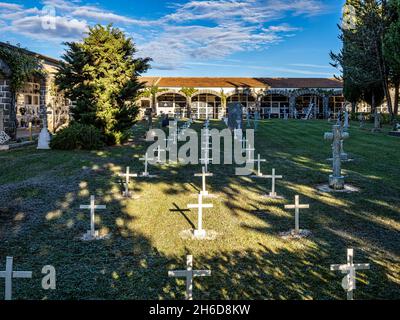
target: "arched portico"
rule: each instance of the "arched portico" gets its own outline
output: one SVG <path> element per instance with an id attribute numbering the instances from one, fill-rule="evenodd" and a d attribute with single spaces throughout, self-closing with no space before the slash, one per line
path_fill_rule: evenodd
<path id="1" fill-rule="evenodd" d="M 214 119 L 218 119 L 221 112 L 222 104 L 222 100 L 219 94 L 211 91 L 205 93 L 202 89 L 203 92 L 196 93 L 191 99 L 191 104 L 192 114 L 196 115 L 197 119 L 208 119 L 206 118 Z"/>
<path id="2" fill-rule="evenodd" d="M 289 113 L 290 99 L 289 95 L 285 95 L 280 93 L 271 93 L 264 95 L 261 99 L 260 104 L 261 108 L 260 112 L 262 118 L 271 117 L 283 117 L 285 113 Z"/>
<path id="3" fill-rule="evenodd" d="M 186 105 L 187 99 L 183 94 L 176 92 L 172 91 L 163 92 L 158 94 L 156 98 L 156 109 L 157 115 L 164 114 L 169 114 L 171 115 L 180 114 L 184 115 L 186 112 Z"/>

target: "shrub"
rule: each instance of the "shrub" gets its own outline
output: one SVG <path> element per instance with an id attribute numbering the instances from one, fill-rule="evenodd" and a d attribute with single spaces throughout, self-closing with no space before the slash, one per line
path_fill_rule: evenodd
<path id="1" fill-rule="evenodd" d="M 73 123 L 68 127 L 59 131 L 52 139 L 50 145 L 52 149 L 65 150 L 74 150 L 78 149 L 87 150 L 92 150 L 101 149 L 104 145 L 100 131 L 95 127 L 91 125 L 85 125 L 77 123 Z"/>

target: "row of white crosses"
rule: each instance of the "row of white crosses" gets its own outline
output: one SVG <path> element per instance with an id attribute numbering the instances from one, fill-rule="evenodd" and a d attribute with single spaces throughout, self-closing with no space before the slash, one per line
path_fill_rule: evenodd
<path id="1" fill-rule="evenodd" d="M 211 144 L 210 139 L 211 137 L 208 126 L 207 128 L 204 129 L 204 131 L 203 138 L 201 144 L 201 151 L 202 157 L 199 159 L 201 164 L 203 164 L 206 172 L 208 173 L 208 166 L 213 159 L 211 158 L 210 157 Z"/>

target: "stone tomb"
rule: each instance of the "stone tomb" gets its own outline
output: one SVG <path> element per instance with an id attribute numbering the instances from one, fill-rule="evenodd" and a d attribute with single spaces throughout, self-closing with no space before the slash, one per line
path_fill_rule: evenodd
<path id="1" fill-rule="evenodd" d="M 193 300 L 193 278 L 196 277 L 202 277 L 211 276 L 211 271 L 209 270 L 193 270 L 193 256 L 189 255 L 188 254 L 187 259 L 186 270 L 181 270 L 169 271 L 168 274 L 169 277 L 182 278 L 186 278 L 186 300 Z"/>
<path id="2" fill-rule="evenodd" d="M 0 278 L 4 278 L 5 280 L 5 300 L 12 300 L 12 279 L 15 278 L 32 278 L 32 272 L 30 271 L 14 271 L 13 268 L 13 257 L 7 257 L 6 260 L 6 267 L 5 271 L 0 271 Z"/>
<path id="3" fill-rule="evenodd" d="M 347 300 L 354 300 L 353 292 L 356 288 L 356 270 L 366 270 L 370 269 L 370 264 L 354 264 L 353 260 L 354 256 L 354 249 L 347 249 L 347 264 L 339 265 L 331 265 L 330 268 L 331 271 L 340 271 L 344 274 L 346 274 L 342 281 L 342 285 L 343 289 L 347 292 Z"/>

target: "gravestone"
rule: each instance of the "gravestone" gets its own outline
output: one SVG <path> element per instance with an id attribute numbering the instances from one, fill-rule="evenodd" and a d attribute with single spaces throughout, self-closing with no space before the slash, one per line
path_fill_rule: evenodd
<path id="1" fill-rule="evenodd" d="M 344 274 L 346 274 L 342 281 L 342 285 L 343 289 L 347 292 L 347 300 L 354 300 L 353 292 L 356 288 L 356 270 L 366 270 L 370 269 L 370 264 L 354 264 L 354 249 L 347 249 L 347 264 L 339 265 L 331 265 L 330 268 L 331 271 L 340 271 Z"/>
<path id="2" fill-rule="evenodd" d="M 334 125 L 332 131 L 325 133 L 324 138 L 325 140 L 332 141 L 332 160 L 333 174 L 329 176 L 329 187 L 334 190 L 343 190 L 345 187 L 344 177 L 341 173 L 341 140 L 347 139 L 350 135 L 346 132 L 342 132 L 340 125 Z"/>
<path id="3" fill-rule="evenodd" d="M 242 123 L 243 115 L 243 108 L 242 104 L 238 102 L 233 102 L 235 103 L 228 103 L 228 126 L 230 130 L 232 130 L 239 129 L 238 125 L 239 123 L 241 124 Z M 240 125 L 240 129 L 242 128 L 242 125 Z"/>
<path id="4" fill-rule="evenodd" d="M 302 204 L 300 204 L 300 200 L 298 195 L 296 195 L 295 198 L 295 204 L 293 205 L 285 205 L 285 209 L 294 209 L 295 211 L 295 229 L 288 232 L 282 233 L 281 232 L 281 236 L 285 237 L 294 238 L 300 238 L 309 236 L 311 233 L 310 231 L 303 229 L 302 231 L 300 228 L 300 209 L 309 209 L 310 206 L 307 204 L 308 205 Z"/>
<path id="5" fill-rule="evenodd" d="M 202 221 L 203 217 L 203 208 L 213 208 L 213 204 L 203 204 L 203 195 L 200 193 L 198 196 L 198 204 L 191 204 L 187 205 L 188 209 L 198 209 L 198 225 L 196 230 L 194 230 L 194 238 L 199 239 L 205 239 L 207 236 L 207 231 L 203 229 L 203 225 Z"/>
<path id="6" fill-rule="evenodd" d="M 10 301 L 8 300 L 12 300 L 12 279 L 15 278 L 32 278 L 32 272 L 30 271 L 14 271 L 13 268 L 13 257 L 7 257 L 6 260 L 6 267 L 5 271 L 0 271 L 0 278 L 4 278 L 5 280 L 5 300 Z"/>
<path id="7" fill-rule="evenodd" d="M 107 238 L 109 236 L 105 235 L 101 236 L 99 233 L 99 231 L 95 230 L 95 211 L 96 209 L 101 210 L 107 209 L 105 205 L 95 205 L 95 196 L 92 195 L 90 198 L 90 205 L 80 205 L 80 209 L 89 209 L 90 211 L 90 230 L 88 230 L 86 234 L 83 235 L 82 240 L 86 241 L 99 240 Z"/>
<path id="8" fill-rule="evenodd" d="M 45 115 L 42 120 L 43 120 L 43 127 L 40 132 L 38 140 L 38 144 L 37 149 L 40 150 L 49 150 L 50 148 L 50 143 L 51 137 L 47 127 L 47 115 Z"/>
<path id="9" fill-rule="evenodd" d="M 193 256 L 189 255 L 187 257 L 187 265 L 186 270 L 181 270 L 169 271 L 168 274 L 169 277 L 186 278 L 186 300 L 193 300 L 193 278 L 196 277 L 200 277 L 211 276 L 211 271 L 209 270 L 193 270 Z"/>
<path id="10" fill-rule="evenodd" d="M 374 114 L 374 129 L 373 127 L 372 132 L 376 133 L 377 132 L 381 132 L 381 114 L 376 110 Z"/>
<path id="11" fill-rule="evenodd" d="M 350 112 L 346 111 L 344 113 L 344 120 L 343 129 L 346 131 L 348 131 L 349 126 L 350 128 L 349 121 L 349 113 Z"/>
<path id="12" fill-rule="evenodd" d="M 389 132 L 389 135 L 394 136 L 400 137 L 400 124 L 398 123 L 396 123 L 393 130 Z"/>
<path id="13" fill-rule="evenodd" d="M 362 112 L 358 117 L 359 123 L 360 128 L 363 129 L 365 128 L 365 116 Z"/>

